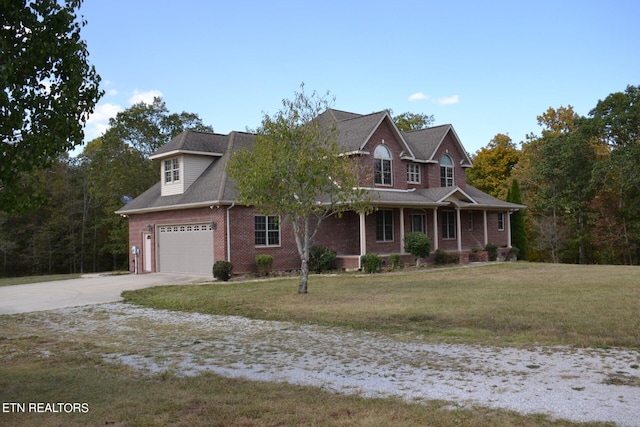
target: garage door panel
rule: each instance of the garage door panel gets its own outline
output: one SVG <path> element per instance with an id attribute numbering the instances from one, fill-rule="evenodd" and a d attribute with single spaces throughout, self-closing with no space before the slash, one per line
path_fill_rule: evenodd
<path id="1" fill-rule="evenodd" d="M 211 274 L 213 262 L 213 231 L 210 223 L 201 224 L 187 224 L 160 226 L 158 229 L 159 235 L 158 259 L 160 272 L 169 272 Z"/>

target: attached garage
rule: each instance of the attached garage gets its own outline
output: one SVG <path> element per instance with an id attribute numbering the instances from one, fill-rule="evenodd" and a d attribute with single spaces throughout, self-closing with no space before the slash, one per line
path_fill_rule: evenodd
<path id="1" fill-rule="evenodd" d="M 213 248 L 213 229 L 211 223 L 167 225 L 158 227 L 158 265 L 157 272 L 193 273 L 211 275 L 214 261 Z"/>

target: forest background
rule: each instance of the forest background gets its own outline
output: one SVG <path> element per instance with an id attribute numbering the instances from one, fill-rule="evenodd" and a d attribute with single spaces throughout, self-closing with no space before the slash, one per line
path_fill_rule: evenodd
<path id="1" fill-rule="evenodd" d="M 639 86 L 629 86 L 622 91 L 610 94 L 596 104 L 587 117 L 578 116 L 570 105 L 547 109 L 537 117 L 541 131 L 527 135 L 526 140 L 516 143 L 506 134 L 497 134 L 487 145 L 471 155 L 474 165 L 467 173 L 468 183 L 503 200 L 518 198 L 529 208 L 523 214 L 526 236 L 518 238 L 520 258 L 533 261 L 638 265 L 640 258 L 640 91 Z M 111 119 L 108 130 L 100 137 L 87 143 L 81 154 L 75 157 L 63 152 L 50 166 L 20 173 L 20 192 L 9 202 L 3 201 L 0 212 L 0 276 L 96 272 L 128 269 L 128 219 L 113 213 L 123 205 L 123 196 L 135 197 L 159 181 L 159 165 L 148 159 L 149 155 L 185 129 L 214 132 L 212 126 L 205 125 L 195 113 L 171 113 L 162 98 L 155 98 L 152 104 L 138 103 Z M 435 118 L 422 114 L 404 113 L 394 117 L 400 127 L 406 130 L 417 127 L 410 118 L 422 119 L 417 126 L 429 126 Z"/>

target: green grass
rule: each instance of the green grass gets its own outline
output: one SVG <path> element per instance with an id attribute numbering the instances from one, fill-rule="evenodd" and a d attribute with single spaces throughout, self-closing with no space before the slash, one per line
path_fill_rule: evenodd
<path id="1" fill-rule="evenodd" d="M 432 269 L 398 274 L 311 276 L 308 295 L 297 295 L 297 278 L 286 278 L 267 281 L 233 282 L 149 288 L 122 294 L 128 302 L 156 308 L 228 315 L 238 315 L 256 319 L 279 320 L 340 326 L 419 338 L 423 340 L 514 346 L 525 346 L 534 344 L 591 347 L 613 346 L 640 348 L 640 268 L 625 266 L 589 266 L 522 263 L 502 263 L 481 267 L 450 269 Z"/>
<path id="2" fill-rule="evenodd" d="M 21 324 L 12 317 L 0 317 L 4 336 L 0 338 L 0 402 L 64 402 L 87 403 L 88 413 L 0 413 L 0 426 L 49 426 L 56 425 L 75 426 L 100 425 L 129 426 L 299 426 L 426 426 L 573 426 L 578 424 L 554 420 L 542 415 L 520 415 L 512 412 L 457 406 L 446 402 L 408 403 L 393 399 L 369 399 L 352 395 L 339 395 L 317 388 L 225 378 L 207 373 L 191 378 L 178 378 L 168 374 L 143 376 L 125 367 L 104 363 L 100 355 L 102 350 L 94 343 L 66 341 L 62 338 L 34 335 L 33 325 Z"/>
<path id="3" fill-rule="evenodd" d="M 73 279 L 81 277 L 81 274 L 62 274 L 58 275 L 29 276 L 23 277 L 0 278 L 0 286 L 6 286 L 19 285 L 52 281 L 57 281 Z"/>

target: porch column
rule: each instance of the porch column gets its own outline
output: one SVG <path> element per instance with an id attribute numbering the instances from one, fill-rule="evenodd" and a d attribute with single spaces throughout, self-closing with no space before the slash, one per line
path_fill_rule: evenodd
<path id="1" fill-rule="evenodd" d="M 438 236 L 438 209 L 437 207 L 433 209 L 433 225 L 434 245 L 434 251 L 435 251 L 439 249 L 438 244 L 439 239 Z"/>
<path id="2" fill-rule="evenodd" d="M 360 212 L 360 255 L 365 255 L 366 253 L 366 227 L 365 214 Z"/>
<path id="3" fill-rule="evenodd" d="M 486 246 L 489 242 L 488 241 L 488 232 L 487 217 L 487 213 L 486 209 L 484 210 L 483 211 L 483 217 L 484 237 L 484 244 L 485 248 Z"/>
<path id="4" fill-rule="evenodd" d="M 507 211 L 507 216 L 506 214 L 507 220 L 507 225 L 506 223 L 507 231 L 507 236 L 508 246 L 506 247 L 511 248 L 512 246 L 511 225 L 511 211 Z"/>
<path id="5" fill-rule="evenodd" d="M 400 253 L 403 254 L 405 253 L 404 245 L 405 233 L 404 208 L 400 207 L 400 243 L 401 247 L 400 249 Z"/>
<path id="6" fill-rule="evenodd" d="M 461 229 L 461 218 L 460 209 L 461 208 L 457 207 L 455 208 L 456 214 L 457 242 L 457 246 L 458 252 L 462 252 L 462 244 L 461 240 L 462 236 Z"/>

